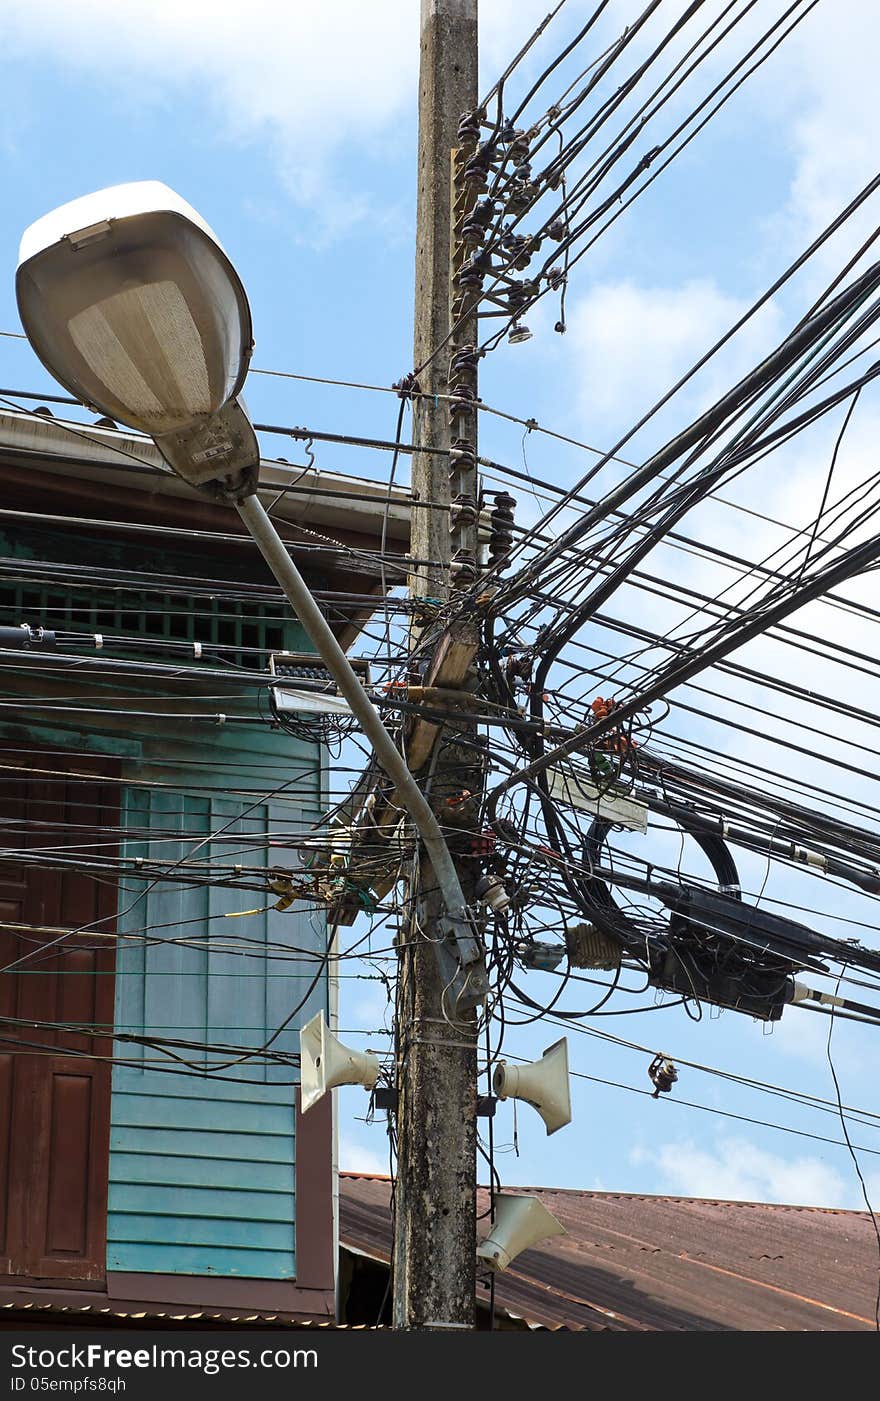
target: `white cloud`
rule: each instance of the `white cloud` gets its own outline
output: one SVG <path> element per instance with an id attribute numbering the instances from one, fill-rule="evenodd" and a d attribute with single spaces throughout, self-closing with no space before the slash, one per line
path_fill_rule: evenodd
<path id="1" fill-rule="evenodd" d="M 876 56 L 880 33 L 880 11 L 860 0 L 838 0 L 833 8 L 820 6 L 810 23 L 802 29 L 791 56 L 806 98 L 806 112 L 794 127 L 794 138 L 801 158 L 793 194 L 804 214 L 829 218 L 862 182 L 875 173 L 877 144 L 880 139 L 880 114 L 876 100 Z"/>
<path id="2" fill-rule="evenodd" d="M 769 227 L 773 247 L 781 237 L 793 251 L 808 244 L 876 173 L 876 153 L 880 136 L 880 112 L 876 100 L 876 56 L 880 42 L 880 9 L 861 0 L 836 0 L 832 6 L 819 5 L 781 49 L 761 90 L 761 105 L 794 156 L 794 170 L 786 200 Z M 817 261 L 825 271 L 839 269 L 847 252 L 877 226 L 876 214 L 870 205 Z"/>
<path id="3" fill-rule="evenodd" d="M 407 0 L 386 0 L 382 6 L 366 6 L 352 0 L 320 5 L 281 5 L 275 0 L 252 0 L 246 7 L 210 0 L 188 0 L 183 4 L 152 0 L 85 0 L 74 10 L 56 0 L 8 0 L 0 20 L 0 34 L 7 56 L 39 56 L 69 69 L 98 73 L 104 93 L 122 89 L 130 102 L 173 101 L 182 91 L 202 101 L 218 120 L 218 136 L 234 143 L 268 139 L 292 194 L 303 202 L 329 201 L 327 161 L 333 150 L 388 130 L 412 95 L 417 47 L 417 11 Z M 323 212 L 332 220 L 341 217 L 340 193 Z M 352 213 L 359 214 L 359 196 L 354 191 Z"/>
<path id="4" fill-rule="evenodd" d="M 723 1200 L 741 1200 L 864 1210 L 864 1202 L 855 1173 L 843 1174 L 816 1156 L 798 1156 L 790 1158 L 761 1149 L 745 1138 L 720 1136 L 712 1149 L 699 1147 L 692 1139 L 666 1143 L 649 1149 L 639 1148 L 630 1153 L 631 1162 L 650 1165 L 660 1174 L 656 1189 L 672 1194 Z M 880 1181 L 868 1178 L 869 1191 L 875 1199 L 880 1193 Z"/>
<path id="5" fill-rule="evenodd" d="M 623 428 L 636 421 L 742 316 L 749 304 L 727 294 L 711 279 L 694 279 L 676 286 L 642 286 L 629 279 L 597 284 L 573 306 L 569 319 L 569 340 L 574 352 L 580 387 L 578 397 L 583 422 L 590 428 Z M 712 361 L 693 388 L 683 392 L 696 412 L 729 386 L 768 348 L 777 329 L 778 315 L 770 304 Z M 674 400 L 676 420 L 682 422 L 684 398 Z"/>
<path id="6" fill-rule="evenodd" d="M 48 64 L 97 76 L 104 96 L 117 91 L 130 103 L 172 103 L 183 92 L 202 101 L 217 120 L 217 136 L 231 143 L 265 141 L 276 159 L 289 192 L 300 202 L 318 208 L 324 228 L 355 222 L 369 213 L 382 218 L 379 201 L 361 189 L 341 186 L 332 158 L 367 153 L 381 163 L 389 149 L 413 135 L 419 47 L 419 5 L 417 0 L 384 0 L 378 5 L 355 0 L 327 0 L 320 5 L 253 0 L 245 6 L 216 0 L 84 0 L 74 8 L 60 0 L 6 0 L 0 15 L 0 47 L 7 59 L 37 58 L 45 71 Z M 487 0 L 482 18 L 482 34 L 488 60 L 501 67 L 545 7 L 539 0 L 522 0 L 514 17 L 503 0 Z"/>
<path id="7" fill-rule="evenodd" d="M 387 1175 L 389 1166 L 387 1156 L 383 1159 L 377 1152 L 344 1135 L 340 1140 L 339 1155 L 340 1170 L 345 1172 Z"/>

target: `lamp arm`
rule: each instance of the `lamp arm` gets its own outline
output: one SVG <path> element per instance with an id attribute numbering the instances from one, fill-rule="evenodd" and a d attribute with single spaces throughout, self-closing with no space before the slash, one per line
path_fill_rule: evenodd
<path id="1" fill-rule="evenodd" d="M 369 740 L 378 761 L 396 787 L 399 798 L 413 820 L 433 868 L 462 966 L 454 1001 L 461 1011 L 485 998 L 486 978 L 482 951 L 471 924 L 458 874 L 436 817 L 346 657 L 259 499 L 254 493 L 236 503 L 237 510 L 273 574 Z"/>

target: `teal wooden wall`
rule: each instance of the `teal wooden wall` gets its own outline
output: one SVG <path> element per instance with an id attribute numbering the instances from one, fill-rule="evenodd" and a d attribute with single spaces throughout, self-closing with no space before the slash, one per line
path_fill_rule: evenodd
<path id="1" fill-rule="evenodd" d="M 107 1270 L 286 1279 L 295 1277 L 295 1085 L 299 1071 L 243 1063 L 212 1071 L 216 1056 L 192 1051 L 187 1075 L 151 1050 L 117 1041 L 112 1093 Z M 7 739 L 119 756 L 124 764 L 123 822 L 133 830 L 124 851 L 174 861 L 185 854 L 257 866 L 297 864 L 296 838 L 319 816 L 325 794 L 322 750 L 259 723 L 253 693 L 242 687 L 239 694 L 255 722 L 222 727 L 128 720 L 118 714 L 84 727 L 74 704 L 51 721 L 3 718 L 0 734 Z M 226 913 L 269 903 L 260 892 L 162 882 L 153 887 L 125 878 L 120 887 L 115 1031 L 259 1047 L 282 1024 L 320 970 L 314 990 L 272 1046 L 297 1053 L 299 1026 L 328 1002 L 328 972 L 311 956 L 325 951 L 325 918 L 308 907 L 226 920 Z M 15 616 L 50 627 L 95 626 L 108 633 L 147 631 L 153 619 L 128 619 L 116 597 L 102 599 L 80 618 L 84 601 L 42 585 L 5 600 Z M 45 559 L 89 557 L 84 542 L 40 536 L 0 540 L 2 552 Z M 118 566 L 198 573 L 198 565 L 135 553 L 101 539 L 95 557 Z M 245 635 L 246 624 L 203 619 L 189 631 L 224 644 L 279 645 L 269 634 Z M 309 646 L 299 628 L 280 607 L 278 642 L 293 648 Z M 145 695 L 149 682 L 124 687 L 114 679 L 85 682 L 86 691 Z M 217 841 L 194 853 L 195 841 L 231 823 Z M 165 837 L 161 846 L 138 839 L 138 829 Z M 189 600 L 181 594 L 183 634 L 187 636 Z M 209 605 L 222 614 L 223 598 Z M 168 633 L 169 616 L 157 615 Z"/>
<path id="2" fill-rule="evenodd" d="M 174 1062 L 151 1048 L 119 1045 L 117 1051 L 135 1064 L 115 1068 L 112 1101 L 107 1270 L 273 1278 L 295 1278 L 295 1105 L 292 1067 L 236 1062 L 241 1054 L 181 1050 L 194 1074 L 169 1073 Z M 238 917 L 225 916 L 269 903 L 266 894 L 217 886 L 125 881 L 120 897 L 116 1011 L 116 1032 L 258 1048 L 264 1045 L 316 982 L 306 1001 L 272 1045 L 274 1050 L 298 1053 L 298 1027 L 327 1002 L 328 978 L 320 960 L 326 941 L 325 919 L 307 906 Z M 149 851 L 170 863 L 182 856 L 259 867 L 297 864 L 296 840 L 316 814 L 308 803 L 315 785 L 302 776 L 288 800 L 225 796 L 224 791 L 129 788 L 125 798 L 125 826 L 162 835 L 161 846 L 151 841 Z M 147 855 L 147 845 L 133 837 L 126 845 L 130 855 Z M 222 835 L 195 852 L 197 841 L 223 829 Z"/>

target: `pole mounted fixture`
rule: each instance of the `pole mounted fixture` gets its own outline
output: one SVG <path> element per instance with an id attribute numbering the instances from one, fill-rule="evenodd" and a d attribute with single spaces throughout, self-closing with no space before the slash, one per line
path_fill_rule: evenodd
<path id="1" fill-rule="evenodd" d="M 444 942 L 437 945 L 451 1015 L 483 1002 L 487 986 L 482 948 L 473 928 L 459 877 L 436 818 L 257 497 L 260 446 L 241 397 L 253 347 L 251 312 L 242 282 L 212 230 L 187 202 L 161 182 L 147 181 L 111 187 L 63 205 L 32 224 L 22 236 L 16 282 L 19 311 L 27 337 L 45 366 L 75 397 L 98 412 L 150 435 L 172 470 L 201 494 L 234 505 L 358 721 L 415 825 L 431 861 L 444 904 Z"/>

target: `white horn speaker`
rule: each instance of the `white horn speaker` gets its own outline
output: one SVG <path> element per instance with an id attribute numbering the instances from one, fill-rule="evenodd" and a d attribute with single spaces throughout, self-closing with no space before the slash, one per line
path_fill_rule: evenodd
<path id="1" fill-rule="evenodd" d="M 494 1271 L 505 1270 L 516 1255 L 540 1241 L 559 1234 L 566 1234 L 565 1229 L 537 1197 L 499 1194 L 496 1198 L 496 1218 L 489 1234 L 477 1247 L 477 1255 Z"/>
<path id="2" fill-rule="evenodd" d="M 306 1112 L 330 1089 L 343 1084 L 360 1084 L 370 1089 L 375 1085 L 379 1071 L 379 1062 L 376 1055 L 351 1049 L 335 1037 L 328 1029 L 322 1010 L 300 1030 L 301 1091 L 301 1111 Z"/>
<path id="3" fill-rule="evenodd" d="M 516 1067 L 499 1060 L 493 1073 L 493 1090 L 500 1100 L 514 1098 L 524 1100 L 537 1110 L 545 1124 L 548 1136 L 571 1121 L 571 1109 L 568 1066 L 567 1039 L 563 1038 L 546 1049 L 540 1060 Z"/>

